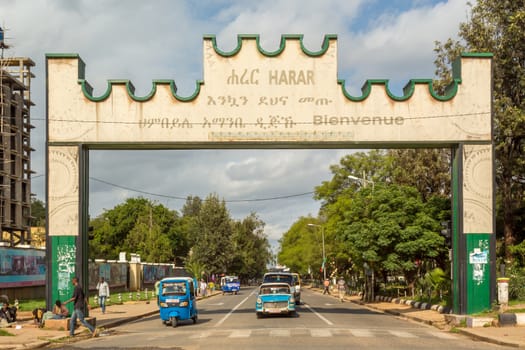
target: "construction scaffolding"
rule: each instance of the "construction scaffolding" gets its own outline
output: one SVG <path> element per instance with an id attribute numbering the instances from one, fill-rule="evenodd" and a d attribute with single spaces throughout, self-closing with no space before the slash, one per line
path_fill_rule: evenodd
<path id="1" fill-rule="evenodd" d="M 2 54 L 0 61 L 0 138 L 1 142 L 0 153 L 0 227 L 2 234 L 0 245 L 9 246 L 29 245 L 31 241 L 30 227 L 31 223 L 31 200 L 32 196 L 31 189 L 31 153 L 30 132 L 33 127 L 30 121 L 30 107 L 34 105 L 30 97 L 30 87 L 31 79 L 35 76 L 31 73 L 31 69 L 35 64 L 31 59 L 19 57 L 4 58 Z"/>

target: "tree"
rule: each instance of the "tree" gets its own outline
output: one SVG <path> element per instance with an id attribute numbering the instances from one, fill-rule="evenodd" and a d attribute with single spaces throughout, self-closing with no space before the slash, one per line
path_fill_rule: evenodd
<path id="1" fill-rule="evenodd" d="M 451 151 L 448 149 L 396 149 L 388 151 L 392 166 L 392 182 L 396 184 L 412 186 L 416 187 L 422 196 L 424 201 L 435 195 L 447 198 L 450 198 L 451 190 Z"/>
<path id="2" fill-rule="evenodd" d="M 315 218 L 309 217 L 301 217 L 296 221 L 288 231 L 284 233 L 282 237 L 279 241 L 280 247 L 277 257 L 280 264 L 288 267 L 293 271 L 303 275 L 307 275 L 309 271 L 319 271 L 322 264 L 322 258 L 321 235 L 315 227 L 308 227 L 308 223 L 317 225 Z"/>
<path id="3" fill-rule="evenodd" d="M 31 201 L 31 226 L 36 227 L 38 227 L 45 226 L 46 216 L 46 209 L 44 203 L 40 200 L 34 197 L 33 197 Z"/>
<path id="4" fill-rule="evenodd" d="M 189 248 L 185 237 L 181 231 L 180 219 L 177 212 L 170 210 L 159 204 L 154 204 L 146 198 L 128 198 L 125 203 L 116 206 L 112 209 L 106 211 L 89 223 L 93 228 L 92 238 L 89 243 L 90 257 L 95 258 L 116 259 L 121 251 L 139 253 L 143 258 L 153 262 L 172 262 L 176 256 L 185 256 Z"/>
<path id="5" fill-rule="evenodd" d="M 269 242 L 264 234 L 264 222 L 258 218 L 255 213 L 251 213 L 250 215 L 241 221 L 236 221 L 232 222 L 232 236 L 233 254 L 232 261 L 227 270 L 228 273 L 238 275 L 241 280 L 245 281 L 252 278 L 262 277 L 270 260 L 271 255 Z"/>
<path id="6" fill-rule="evenodd" d="M 337 273 L 345 273 L 356 277 L 358 271 L 363 271 L 365 264 L 384 278 L 388 275 L 403 275 L 413 284 L 419 272 L 415 261 L 431 261 L 444 269 L 448 269 L 447 251 L 444 239 L 440 234 L 441 229 L 440 222 L 450 218 L 450 200 L 446 192 L 445 182 L 450 180 L 449 165 L 442 157 L 442 152 L 417 152 L 415 160 L 409 163 L 408 152 L 391 152 L 373 151 L 369 153 L 357 153 L 345 156 L 338 166 L 331 166 L 333 177 L 316 188 L 316 198 L 323 200 L 319 216 L 322 220 L 327 244 L 327 255 L 333 263 Z M 347 175 L 364 173 L 361 177 L 374 181 L 375 185 L 371 186 L 349 180 Z M 434 172 L 428 181 L 418 179 L 428 170 Z M 414 176 L 402 168 L 411 168 L 418 176 Z"/>
<path id="7" fill-rule="evenodd" d="M 204 266 L 208 269 L 207 273 L 222 273 L 226 272 L 231 263 L 233 256 L 232 233 L 231 218 L 224 201 L 220 201 L 217 195 L 209 195 L 204 201 L 194 223 L 196 225 L 194 231 L 196 235 L 193 246 L 190 260 L 197 262 Z"/>
<path id="8" fill-rule="evenodd" d="M 524 222 L 525 204 L 524 200 L 525 176 L 524 138 L 525 134 L 525 39 L 525 9 L 523 1 L 479 0 L 471 8 L 470 21 L 460 24 L 459 35 L 463 40 L 463 44 L 449 39 L 445 44 L 437 42 L 435 51 L 438 55 L 436 61 L 436 72 L 443 81 L 441 87 L 450 81 L 450 70 L 447 65 L 460 51 L 483 52 L 493 52 L 493 106 L 496 165 L 497 202 L 500 207 L 497 214 L 502 217 L 496 221 L 503 226 L 497 228 L 497 232 L 502 231 L 504 255 L 508 261 L 513 258 L 510 247 L 525 236 Z"/>
<path id="9" fill-rule="evenodd" d="M 439 256 L 446 256 L 447 251 L 443 237 L 438 233 L 440 229 L 440 221 L 435 218 L 436 210 L 432 205 L 425 203 L 416 188 L 394 184 L 385 185 L 379 184 L 373 189 L 362 189 L 354 194 L 353 205 L 345 210 L 345 218 L 339 224 L 339 235 L 342 235 L 352 259 L 358 267 L 367 265 L 386 280 L 387 276 L 403 275 L 412 287 L 419 272 L 416 261 L 431 261 L 436 262 L 443 258 Z"/>

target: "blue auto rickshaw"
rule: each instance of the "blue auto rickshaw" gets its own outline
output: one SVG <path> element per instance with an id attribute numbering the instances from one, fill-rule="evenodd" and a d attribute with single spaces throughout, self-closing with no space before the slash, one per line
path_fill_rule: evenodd
<path id="1" fill-rule="evenodd" d="M 229 293 L 236 294 L 239 292 L 240 288 L 240 282 L 238 277 L 236 276 L 225 276 L 221 278 L 221 286 L 222 294 Z"/>
<path id="2" fill-rule="evenodd" d="M 192 278 L 188 277 L 169 277 L 161 280 L 159 284 L 158 300 L 160 312 L 160 318 L 164 324 L 176 327 L 180 321 L 191 319 L 195 325 L 198 318 L 198 313 L 194 287 L 194 282 Z"/>

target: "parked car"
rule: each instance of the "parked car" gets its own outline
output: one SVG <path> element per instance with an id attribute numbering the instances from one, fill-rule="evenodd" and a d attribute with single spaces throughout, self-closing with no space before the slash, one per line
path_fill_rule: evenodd
<path id="1" fill-rule="evenodd" d="M 296 305 L 293 293 L 289 284 L 285 282 L 279 282 L 275 283 L 263 283 L 259 288 L 255 308 L 257 318 L 260 318 L 265 315 L 289 315 L 291 316 L 296 315 Z"/>

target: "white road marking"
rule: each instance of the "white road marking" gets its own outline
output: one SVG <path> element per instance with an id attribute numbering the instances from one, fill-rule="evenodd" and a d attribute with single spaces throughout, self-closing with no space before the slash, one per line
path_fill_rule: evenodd
<path id="1" fill-rule="evenodd" d="M 332 332 L 328 329 L 311 329 L 310 332 L 311 336 L 314 337 L 330 337 L 332 336 Z"/>
<path id="2" fill-rule="evenodd" d="M 392 330 L 388 332 L 395 336 L 402 338 L 417 338 L 417 336 L 413 334 L 407 332 L 401 331 L 394 331 Z"/>
<path id="3" fill-rule="evenodd" d="M 272 329 L 274 330 L 270 330 L 270 337 L 290 337 L 291 333 L 290 330 L 286 329 Z"/>
<path id="4" fill-rule="evenodd" d="M 227 337 L 230 338 L 246 338 L 250 337 L 251 333 L 251 330 L 247 329 L 248 330 L 235 330 Z"/>
<path id="5" fill-rule="evenodd" d="M 329 325 L 333 325 L 333 323 L 317 312 L 313 309 L 307 304 L 304 304 L 304 306 L 310 310 L 313 313 L 317 316 L 327 324 Z"/>
<path id="6" fill-rule="evenodd" d="M 371 331 L 366 329 L 351 329 L 350 331 L 354 337 L 372 337 L 373 335 Z"/>
<path id="7" fill-rule="evenodd" d="M 231 329 L 203 331 L 187 335 L 189 339 L 209 339 L 217 336 L 235 339 L 247 339 L 253 337 L 293 338 L 309 336 L 313 338 L 317 338 L 344 337 L 353 336 L 357 338 L 384 338 L 390 336 L 394 336 L 400 338 L 418 338 L 433 337 L 441 339 L 444 341 L 457 341 L 458 336 L 444 332 L 439 332 L 427 331 L 414 333 L 402 330 L 373 329 L 325 328 L 259 328 L 255 329 Z M 158 337 L 149 339 L 157 339 Z"/>
<path id="8" fill-rule="evenodd" d="M 189 338 L 194 339 L 200 339 L 207 338 L 211 335 L 210 332 L 201 332 L 190 336 Z"/>
<path id="9" fill-rule="evenodd" d="M 221 325 L 229 316 L 245 302 L 249 297 L 255 293 L 256 292 L 252 292 L 251 294 L 244 299 L 238 304 L 219 321 L 214 327 L 217 327 Z"/>

